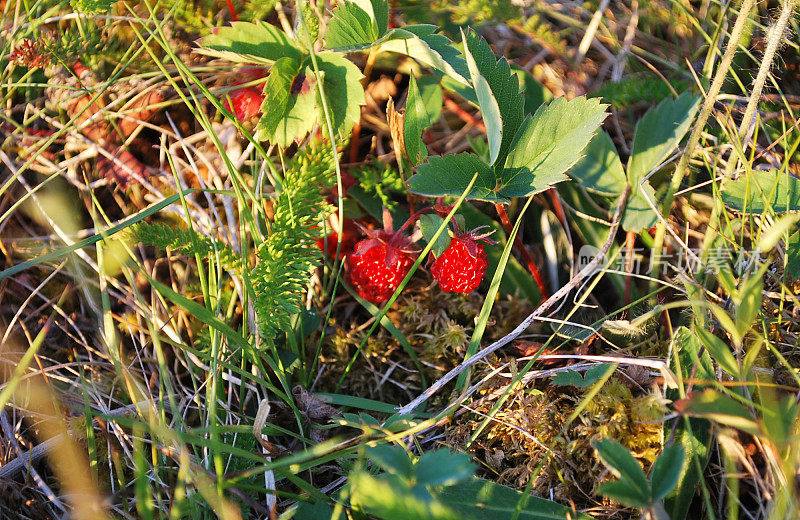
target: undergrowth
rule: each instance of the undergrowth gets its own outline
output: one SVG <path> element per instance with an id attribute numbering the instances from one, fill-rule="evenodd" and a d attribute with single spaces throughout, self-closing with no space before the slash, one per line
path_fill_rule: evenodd
<path id="1" fill-rule="evenodd" d="M 11 518 L 529 519 L 634 518 L 790 519 L 800 517 L 798 426 L 800 422 L 800 263 L 797 0 L 765 3 L 433 1 L 340 0 L 336 2 L 0 0 L 0 252 L 0 517 Z M 432 262 L 465 243 L 449 274 L 472 292 L 447 293 Z M 363 266 L 378 289 L 365 291 L 355 265 Z"/>

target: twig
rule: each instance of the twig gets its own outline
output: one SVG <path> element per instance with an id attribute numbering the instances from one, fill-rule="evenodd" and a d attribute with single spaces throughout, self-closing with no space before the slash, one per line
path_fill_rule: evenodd
<path id="1" fill-rule="evenodd" d="M 565 285 L 538 307 L 529 315 L 510 333 L 475 354 L 451 370 L 427 389 L 423 393 L 408 404 L 397 410 L 402 415 L 409 414 L 443 387 L 443 386 L 476 363 L 509 343 L 521 334 L 539 317 L 545 314 L 551 307 L 564 298 L 587 278 L 593 274 L 610 249 L 619 226 L 622 214 L 630 192 L 630 187 L 624 193 L 615 213 L 612 225 L 604 245 L 594 258 Z"/>

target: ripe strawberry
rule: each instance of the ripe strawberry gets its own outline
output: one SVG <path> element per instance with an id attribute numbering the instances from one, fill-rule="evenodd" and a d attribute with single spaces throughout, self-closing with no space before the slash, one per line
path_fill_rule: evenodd
<path id="1" fill-rule="evenodd" d="M 230 97 L 230 104 L 226 103 L 226 108 L 234 114 L 239 121 L 243 123 L 248 121 L 260 113 L 264 97 L 263 93 L 258 89 L 254 87 L 247 87 L 231 92 Z"/>
<path id="2" fill-rule="evenodd" d="M 443 253 L 435 259 L 431 267 L 431 272 L 444 292 L 469 293 L 476 289 L 483 278 L 488 264 L 483 245 L 477 242 L 486 238 L 471 232 L 461 235 L 452 237 L 449 245 Z"/>
<path id="3" fill-rule="evenodd" d="M 417 251 L 411 247 L 410 240 L 399 232 L 383 231 L 367 231 L 369 237 L 358 242 L 349 258 L 350 274 L 351 281 L 358 290 L 360 296 L 374 303 L 380 303 L 390 298 L 408 272 L 415 259 Z"/>

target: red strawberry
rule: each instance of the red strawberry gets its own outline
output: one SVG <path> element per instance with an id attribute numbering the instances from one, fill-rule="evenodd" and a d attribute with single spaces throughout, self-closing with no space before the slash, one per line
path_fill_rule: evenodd
<path id="1" fill-rule="evenodd" d="M 390 298 L 408 272 L 415 259 L 417 251 L 411 247 L 410 240 L 399 232 L 383 231 L 366 231 L 369 237 L 358 242 L 349 258 L 350 274 L 351 281 L 357 288 L 360 296 L 374 303 L 380 303 Z"/>
<path id="2" fill-rule="evenodd" d="M 452 237 L 449 245 L 443 253 L 435 259 L 431 267 L 431 272 L 444 292 L 469 293 L 476 289 L 482 280 L 488 264 L 487 257 L 483 247 L 478 241 L 486 239 L 486 235 L 482 236 L 478 235 L 473 231 L 462 235 Z"/>
<path id="3" fill-rule="evenodd" d="M 235 91 L 230 94 L 230 104 L 226 103 L 226 108 L 233 113 L 240 122 L 244 122 L 248 121 L 260 113 L 262 104 L 264 99 L 263 93 L 258 89 L 254 87 L 246 87 Z"/>

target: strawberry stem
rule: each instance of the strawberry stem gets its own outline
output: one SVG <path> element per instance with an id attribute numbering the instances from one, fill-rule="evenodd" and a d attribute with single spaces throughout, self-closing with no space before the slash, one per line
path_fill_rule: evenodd
<path id="1" fill-rule="evenodd" d="M 230 13 L 232 22 L 233 21 L 238 21 L 239 19 L 238 14 L 233 4 L 232 0 L 226 0 L 226 3 Z"/>
<path id="2" fill-rule="evenodd" d="M 459 106 L 455 101 L 446 95 L 443 95 L 445 106 L 458 116 L 464 122 L 472 125 L 485 134 L 486 130 L 485 124 Z"/>
<path id="3" fill-rule="evenodd" d="M 522 257 L 533 277 L 541 294 L 542 299 L 546 300 L 550 295 L 543 278 L 532 258 L 519 237 L 517 236 L 514 241 L 514 246 Z M 513 227 L 502 203 L 495 203 L 495 207 L 503 225 L 509 235 L 512 231 Z"/>
<path id="4" fill-rule="evenodd" d="M 431 207 L 425 207 L 413 213 L 409 218 L 402 226 L 398 231 L 398 233 L 401 233 L 417 220 L 421 215 L 434 209 Z"/>

